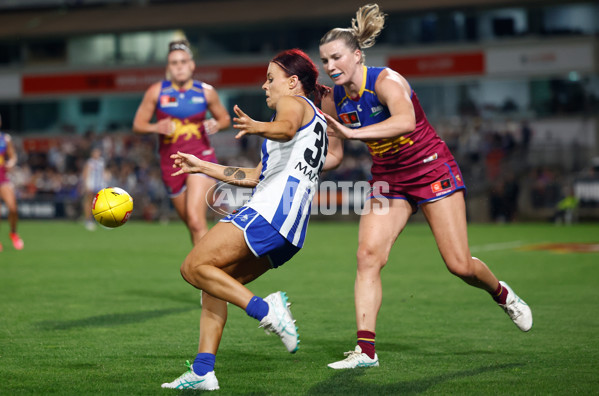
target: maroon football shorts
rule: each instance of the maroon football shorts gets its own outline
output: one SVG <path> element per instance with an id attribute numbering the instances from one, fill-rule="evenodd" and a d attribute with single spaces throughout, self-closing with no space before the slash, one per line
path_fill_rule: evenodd
<path id="1" fill-rule="evenodd" d="M 460 170 L 455 160 L 452 159 L 447 162 L 441 163 L 435 168 L 429 172 L 419 177 L 412 180 L 399 182 L 393 180 L 393 174 L 378 176 L 370 180 L 371 190 L 369 194 L 368 199 L 376 197 L 384 197 L 388 199 L 403 199 L 408 201 L 412 205 L 415 213 L 419 205 L 428 202 L 432 202 L 443 198 L 459 190 L 466 189 Z"/>
<path id="2" fill-rule="evenodd" d="M 161 169 L 162 179 L 167 190 L 169 197 L 173 198 L 182 193 L 185 189 L 186 181 L 190 174 L 183 174 L 176 176 L 170 175 L 178 170 L 172 167 L 174 161 L 169 158 L 166 160 L 161 160 Z M 205 155 L 195 155 L 199 158 L 205 161 L 217 163 L 217 159 L 213 149 L 211 149 L 209 154 Z"/>

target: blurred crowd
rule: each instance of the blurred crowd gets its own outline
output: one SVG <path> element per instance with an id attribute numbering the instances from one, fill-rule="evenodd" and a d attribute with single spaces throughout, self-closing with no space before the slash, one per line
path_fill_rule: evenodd
<path id="1" fill-rule="evenodd" d="M 156 137 L 151 135 L 137 135 L 130 132 L 97 133 L 90 131 L 84 134 L 70 134 L 62 136 L 13 136 L 19 157 L 18 166 L 10 173 L 20 200 L 51 200 L 64 203 L 67 218 L 81 218 L 82 172 L 93 147 L 100 147 L 105 163 L 106 186 L 120 186 L 135 197 L 136 215 L 150 221 L 169 218 L 175 215 L 160 176 Z M 476 118 L 445 121 L 437 124 L 437 132 L 446 142 L 460 165 L 470 195 L 484 196 L 488 199 L 489 219 L 500 222 L 517 220 L 519 200 L 524 183 L 531 206 L 538 208 L 552 208 L 562 199 L 568 182 L 560 169 L 543 166 L 531 166 L 528 160 L 533 132 L 527 122 L 486 122 Z M 370 157 L 364 144 L 357 141 L 347 141 L 345 148 L 345 158 L 340 167 L 323 175 L 323 180 L 368 180 L 370 176 Z M 227 149 L 228 155 L 218 155 L 221 164 L 253 167 L 259 160 L 259 141 L 240 140 L 236 150 Z"/>
<path id="2" fill-rule="evenodd" d="M 148 220 L 155 220 L 160 216 L 160 212 L 168 213 L 168 198 L 160 176 L 160 170 L 153 137 L 136 135 L 131 133 L 113 133 L 99 134 L 89 132 L 83 135 L 69 135 L 65 136 L 14 138 L 19 158 L 18 166 L 11 172 L 11 179 L 15 185 L 18 200 L 38 200 L 64 202 L 67 217 L 76 218 L 81 216 L 81 200 L 84 192 L 82 177 L 83 170 L 93 148 L 100 148 L 105 164 L 104 178 L 106 186 L 119 186 L 135 197 L 136 212 Z"/>

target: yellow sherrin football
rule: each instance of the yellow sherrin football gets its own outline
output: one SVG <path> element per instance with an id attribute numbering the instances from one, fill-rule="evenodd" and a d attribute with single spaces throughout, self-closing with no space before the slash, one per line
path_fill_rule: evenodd
<path id="1" fill-rule="evenodd" d="M 92 204 L 92 213 L 96 221 L 103 226 L 111 228 L 119 227 L 127 222 L 133 210 L 133 198 L 124 190 L 117 187 L 109 187 L 101 190 L 95 195 Z"/>

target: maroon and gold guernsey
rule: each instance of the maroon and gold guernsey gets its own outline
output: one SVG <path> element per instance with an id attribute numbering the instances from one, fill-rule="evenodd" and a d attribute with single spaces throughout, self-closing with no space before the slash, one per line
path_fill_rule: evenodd
<path id="1" fill-rule="evenodd" d="M 159 150 L 163 180 L 171 196 L 179 194 L 183 189 L 187 175 L 171 176 L 173 160 L 169 157 L 178 151 L 192 154 L 201 159 L 212 162 L 217 162 L 214 149 L 211 145 L 203 125 L 208 109 L 202 83 L 194 80 L 189 88 L 179 88 L 171 82 L 164 80 L 162 84 L 158 99 L 156 110 L 156 116 L 158 120 L 168 118 L 172 120 L 175 131 L 170 135 L 160 135 Z"/>
<path id="2" fill-rule="evenodd" d="M 411 99 L 415 113 L 416 127 L 414 131 L 397 137 L 366 142 L 373 161 L 371 170 L 372 176 L 371 182 L 384 181 L 390 183 L 392 191 L 398 192 L 409 189 L 413 186 L 421 190 L 414 199 L 414 203 L 420 203 L 464 187 L 461 175 L 453 157 L 444 141 L 440 138 L 428 121 L 415 92 L 411 89 Z M 364 79 L 358 98 L 350 98 L 342 86 L 334 86 L 334 98 L 338 116 L 345 126 L 355 129 L 379 123 L 390 117 L 389 109 L 379 101 L 375 91 L 375 84 L 378 77 L 385 68 L 364 66 Z M 439 169 L 450 171 L 450 182 L 435 179 L 441 173 Z M 432 185 L 438 182 L 444 182 L 440 190 Z M 428 190 L 434 195 L 428 198 Z"/>

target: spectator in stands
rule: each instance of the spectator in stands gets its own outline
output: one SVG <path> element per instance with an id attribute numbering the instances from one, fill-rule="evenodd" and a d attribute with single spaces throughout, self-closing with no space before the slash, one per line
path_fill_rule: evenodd
<path id="1" fill-rule="evenodd" d="M 91 155 L 84 167 L 82 175 L 83 199 L 82 205 L 86 228 L 91 231 L 95 230 L 96 226 L 92 213 L 92 200 L 96 193 L 103 188 L 107 187 L 107 182 L 105 162 L 104 158 L 102 156 L 102 151 L 98 146 L 91 149 Z"/>
<path id="2" fill-rule="evenodd" d="M 574 193 L 574 189 L 570 186 L 564 187 L 564 192 L 561 199 L 556 206 L 556 211 L 554 215 L 553 220 L 555 224 L 564 224 L 569 225 L 576 221 L 576 211 L 580 202 Z"/>

